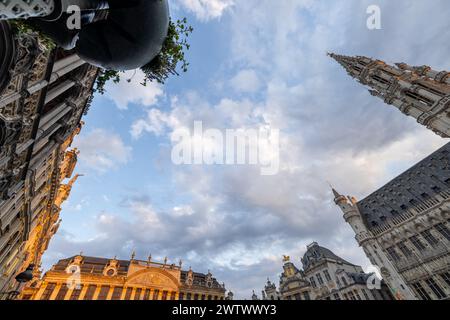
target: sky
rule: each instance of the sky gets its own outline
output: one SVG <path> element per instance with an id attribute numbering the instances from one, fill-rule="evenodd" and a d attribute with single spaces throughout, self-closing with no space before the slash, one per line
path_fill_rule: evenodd
<path id="1" fill-rule="evenodd" d="M 107 84 L 107 94 L 96 96 L 85 121 L 85 126 L 72 145 L 81 151 L 76 172 L 83 174 L 73 188 L 70 198 L 63 206 L 61 226 L 44 257 L 43 268 L 47 269 L 58 260 L 81 253 L 98 257 L 129 259 L 134 250 L 137 258 L 145 260 L 150 252 L 155 260 L 184 261 L 183 267 L 211 273 L 239 298 L 250 298 L 253 289 L 259 294 L 268 278 L 277 283 L 282 269 L 282 255 L 290 255 L 293 263 L 301 267 L 300 259 L 309 243 L 316 241 L 347 260 L 367 268 L 369 263 L 335 204 L 328 182 L 341 192 L 362 199 L 447 142 L 383 101 L 371 96 L 366 88 L 349 77 L 335 61 L 326 56 L 328 51 L 349 55 L 363 55 L 383 60 L 389 63 L 406 62 L 411 65 L 429 65 L 438 70 L 447 70 L 450 63 L 450 22 L 448 15 L 450 4 L 447 0 L 398 0 L 394 1 L 328 0 L 170 0 L 172 18 L 186 17 L 195 30 L 189 39 L 191 47 L 186 56 L 190 64 L 188 72 L 172 78 L 163 85 L 140 86 L 141 72 L 128 72 L 120 84 Z M 171 134 L 181 127 L 192 127 L 194 121 L 202 121 L 204 128 L 233 129 L 269 126 L 280 130 L 280 169 L 277 175 L 263 176 L 256 165 L 173 165 L 170 153 L 174 144 Z M 381 8 L 381 30 L 369 30 L 366 25 L 367 7 L 374 4 Z"/>

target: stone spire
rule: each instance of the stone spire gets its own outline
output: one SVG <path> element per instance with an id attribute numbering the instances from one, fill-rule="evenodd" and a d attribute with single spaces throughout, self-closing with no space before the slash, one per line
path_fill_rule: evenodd
<path id="1" fill-rule="evenodd" d="M 393 66 L 389 65 L 382 61 L 362 56 L 351 57 L 332 53 L 327 54 L 339 63 L 347 72 L 352 77 L 362 84 L 371 87 L 369 91 L 371 95 L 381 98 L 384 102 L 397 108 L 406 115 L 414 117 L 418 122 L 439 135 L 446 138 L 450 137 L 450 118 L 447 113 L 450 107 L 450 73 L 446 71 L 437 72 L 426 66 L 413 67 L 403 63 L 398 63 Z"/>

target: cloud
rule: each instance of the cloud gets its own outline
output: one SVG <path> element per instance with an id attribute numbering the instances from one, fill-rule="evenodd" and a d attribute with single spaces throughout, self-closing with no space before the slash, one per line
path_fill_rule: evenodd
<path id="1" fill-rule="evenodd" d="M 106 97 L 114 102 L 117 107 L 122 110 L 126 110 L 130 104 L 138 104 L 145 107 L 148 107 L 156 104 L 163 95 L 163 90 L 162 85 L 156 82 L 150 82 L 145 86 L 141 85 L 144 79 L 144 73 L 140 70 L 133 71 L 121 72 L 121 80 L 118 84 L 111 81 L 106 85 Z"/>
<path id="2" fill-rule="evenodd" d="M 79 155 L 80 162 L 88 167 L 97 171 L 103 173 L 111 169 L 115 169 L 120 165 L 126 164 L 131 158 L 132 147 L 125 145 L 121 138 L 118 134 L 102 129 L 95 129 L 87 133 L 83 133 L 75 139 L 74 146 L 80 150 L 80 157 Z"/>
<path id="3" fill-rule="evenodd" d="M 252 93 L 256 92 L 261 88 L 261 84 L 256 72 L 253 70 L 241 70 L 229 81 L 233 89 L 238 92 L 248 93 Z"/>
<path id="4" fill-rule="evenodd" d="M 178 0 L 179 3 L 186 9 L 191 12 L 195 14 L 198 19 L 202 21 L 207 21 L 211 19 L 220 18 L 225 11 L 229 8 L 234 5 L 234 0 Z"/>

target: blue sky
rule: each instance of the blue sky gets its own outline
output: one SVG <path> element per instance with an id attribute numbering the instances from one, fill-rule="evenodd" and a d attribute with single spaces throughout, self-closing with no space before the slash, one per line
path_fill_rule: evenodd
<path id="1" fill-rule="evenodd" d="M 186 17 L 195 30 L 190 39 L 191 49 L 186 56 L 191 65 L 187 74 L 172 78 L 163 86 L 153 84 L 146 88 L 139 86 L 140 73 L 129 72 L 125 77 L 133 77 L 132 83 L 110 84 L 106 94 L 95 98 L 81 133 L 74 143 L 81 151 L 76 171 L 85 175 L 79 179 L 63 208 L 61 228 L 52 241 L 44 260 L 44 269 L 62 258 L 82 252 L 87 255 L 128 258 L 135 249 L 138 258 L 145 259 L 149 253 L 161 260 L 166 256 L 173 262 L 183 259 L 186 264 L 201 272 L 210 271 L 240 298 L 250 298 L 252 288 L 260 292 L 267 276 L 277 282 L 282 265 L 281 256 L 287 253 L 300 268 L 300 258 L 310 242 L 317 241 L 348 260 L 366 267 L 368 262 L 334 203 L 327 182 L 332 182 L 341 192 L 362 198 L 447 142 L 391 107 L 373 97 L 338 65 L 326 56 L 326 51 L 375 57 L 391 63 L 403 61 L 413 65 L 428 64 L 440 70 L 449 68 L 449 1 L 377 1 L 382 13 L 382 30 L 368 30 L 366 9 L 374 1 L 346 0 L 339 1 L 287 0 L 171 0 L 172 17 Z M 263 177 L 253 166 L 174 166 L 170 160 L 171 132 L 182 126 L 191 127 L 196 120 L 211 128 L 230 129 L 245 128 L 268 124 L 281 130 L 279 175 Z"/>

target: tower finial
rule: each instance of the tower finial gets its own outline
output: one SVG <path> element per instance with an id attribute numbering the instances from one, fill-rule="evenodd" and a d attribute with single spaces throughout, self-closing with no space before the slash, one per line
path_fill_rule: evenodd
<path id="1" fill-rule="evenodd" d="M 337 199 L 341 197 L 343 196 L 333 187 L 333 186 L 328 180 L 327 182 L 328 184 L 332 190 L 333 194 L 336 200 Z"/>

